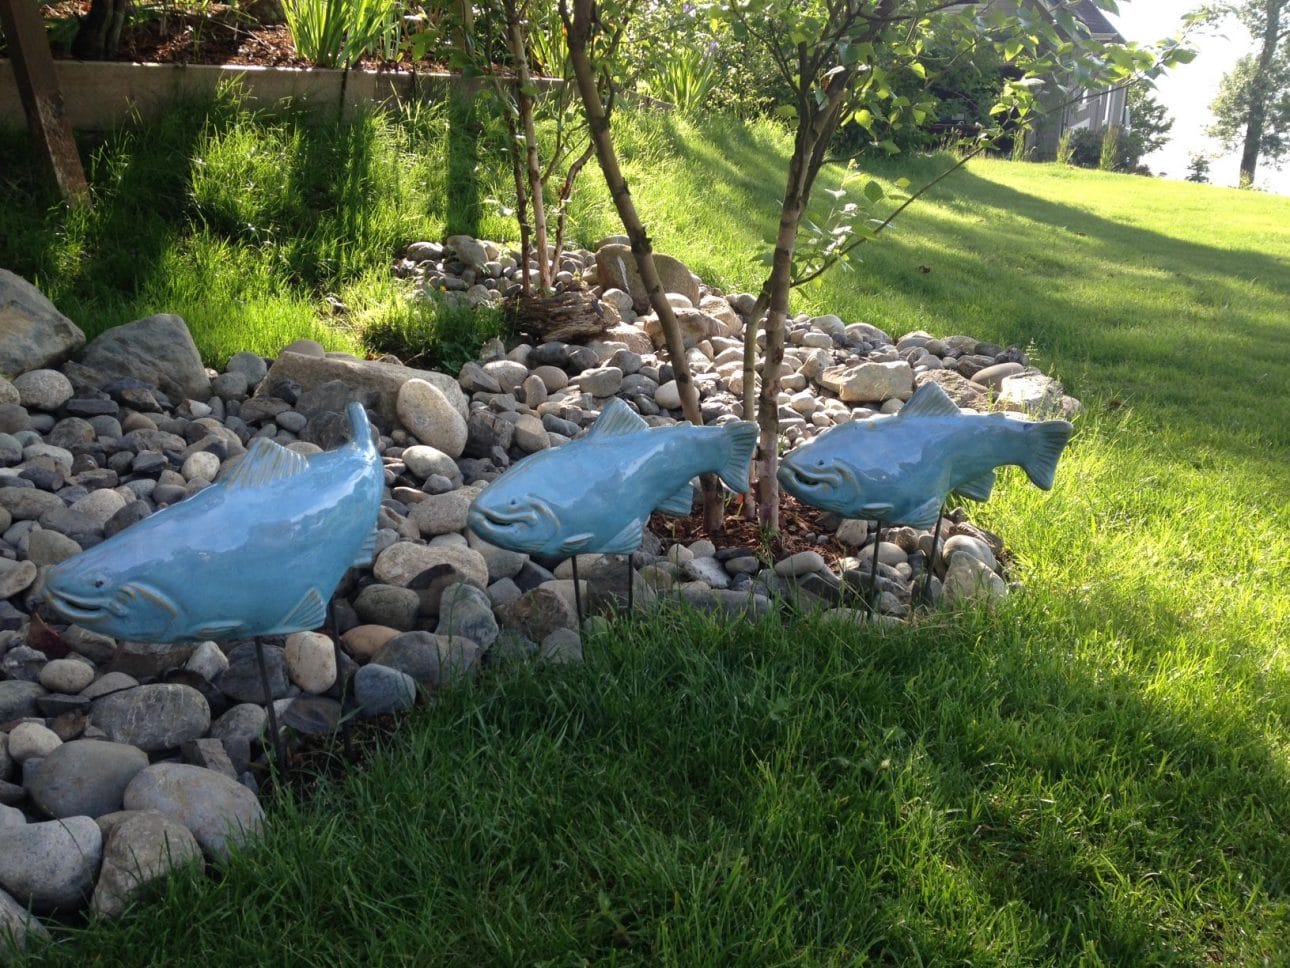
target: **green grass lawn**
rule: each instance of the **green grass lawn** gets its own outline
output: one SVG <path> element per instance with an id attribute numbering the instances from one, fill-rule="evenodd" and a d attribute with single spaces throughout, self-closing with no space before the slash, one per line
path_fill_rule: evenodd
<path id="1" fill-rule="evenodd" d="M 995 612 L 941 616 L 915 629 L 860 631 L 800 620 L 787 625 L 722 625 L 671 614 L 591 639 L 584 668 L 505 671 L 418 711 L 360 774 L 274 803 L 267 837 L 212 878 L 178 876 L 120 921 L 66 932 L 34 961 L 51 964 L 319 964 L 988 964 L 1008 965 L 1287 964 L 1290 940 L 1290 198 L 1043 166 L 979 161 L 937 187 L 868 252 L 859 272 L 831 274 L 798 295 L 798 308 L 865 320 L 898 335 L 913 328 L 1024 344 L 1088 406 L 1050 494 L 1011 474 L 971 518 L 1007 537 L 1022 590 Z M 729 289 L 757 287 L 756 245 L 770 235 L 785 137 L 773 127 L 628 118 L 621 136 L 633 189 L 658 246 Z M 230 281 L 227 305 L 289 306 L 302 331 L 326 325 L 306 286 L 275 274 L 243 296 Z M 433 163 L 397 225 L 363 242 L 371 252 L 438 230 Z M 254 269 L 253 249 L 209 220 L 158 249 L 155 265 L 188 264 L 185 246 L 230 245 Z M 604 191 L 591 180 L 574 213 L 584 243 L 615 230 Z M 374 318 L 391 311 L 371 261 L 340 273 L 310 271 L 367 293 Z M 0 214 L 53 240 L 18 254 L 63 259 L 76 225 Z M 882 163 L 875 174 L 923 181 L 952 162 L 944 156 Z M 79 322 L 103 289 L 43 275 L 41 282 L 67 293 Z M 127 285 L 112 312 L 135 312 L 141 297 Z M 92 267 L 104 256 L 86 243 L 75 264 Z M 374 132 L 379 147 L 417 135 Z M 293 244 L 280 235 L 266 261 Z"/>

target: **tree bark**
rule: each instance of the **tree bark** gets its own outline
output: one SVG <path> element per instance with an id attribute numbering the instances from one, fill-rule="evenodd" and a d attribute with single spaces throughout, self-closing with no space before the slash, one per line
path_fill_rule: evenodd
<path id="1" fill-rule="evenodd" d="M 528 180 L 535 248 L 539 270 L 539 287 L 544 293 L 552 288 L 552 262 L 547 243 L 547 226 L 541 169 L 534 116 L 532 81 L 527 58 L 526 42 L 518 10 L 513 0 L 508 0 L 504 7 L 507 24 L 507 35 L 517 74 L 516 103 L 525 141 Z M 527 276 L 527 264 L 523 270 Z"/>
<path id="2" fill-rule="evenodd" d="M 71 45 L 72 55 L 79 59 L 92 60 L 108 59 L 116 55 L 119 46 L 121 33 L 129 12 L 130 0 L 92 0 L 90 10 L 81 23 Z"/>
<path id="3" fill-rule="evenodd" d="M 529 250 L 531 233 L 527 211 L 527 197 L 528 193 L 525 182 L 524 165 L 518 149 L 519 133 L 508 105 L 503 101 L 502 110 L 506 117 L 507 131 L 510 142 L 509 153 L 516 193 L 516 215 L 520 239 L 521 267 L 521 294 L 525 299 L 532 295 L 532 281 L 527 266 L 527 254 Z M 505 90 L 499 90 L 499 97 L 505 98 Z"/>
<path id="4" fill-rule="evenodd" d="M 448 119 L 448 223 L 445 230 L 448 235 L 461 234 L 475 236 L 479 234 L 482 212 L 477 171 L 480 125 L 476 110 L 475 85 L 466 83 L 464 77 L 450 86 L 447 115 Z M 452 11 L 454 39 L 464 53 L 471 50 L 474 27 L 474 12 L 471 0 L 454 0 Z"/>
<path id="5" fill-rule="evenodd" d="M 596 84 L 588 48 L 595 14 L 593 0 L 571 0 L 560 0 L 560 14 L 565 26 L 570 58 L 597 157 L 618 213 L 630 242 L 633 255 L 651 304 L 660 321 L 686 419 L 699 426 L 703 422 L 678 323 L 665 295 L 652 255 L 652 245 L 636 209 L 616 154 L 604 105 Z M 701 476 L 704 528 L 711 534 L 720 534 L 724 525 L 722 488 L 714 473 Z"/>
<path id="6" fill-rule="evenodd" d="M 803 208 L 801 186 L 802 176 L 807 163 L 804 156 L 811 146 L 803 139 L 799 138 L 792 156 L 773 257 L 771 272 L 763 289 L 768 301 L 765 348 L 762 358 L 761 384 L 758 396 L 757 421 L 760 427 L 758 457 L 756 463 L 758 520 L 763 529 L 778 532 L 779 489 L 776 475 L 778 463 L 779 396 L 795 243 Z"/>
<path id="7" fill-rule="evenodd" d="M 1257 70 L 1251 92 L 1251 97 L 1240 167 L 1240 187 L 1253 187 L 1265 124 L 1269 91 L 1268 75 L 1278 47 L 1280 28 L 1280 16 L 1285 0 L 1266 0 L 1264 29 Z"/>
<path id="8" fill-rule="evenodd" d="M 777 478 L 779 425 L 778 402 L 795 244 L 800 223 L 809 203 L 811 191 L 841 117 L 841 112 L 855 69 L 847 69 L 824 85 L 824 102 L 815 100 L 815 80 L 802 71 L 798 89 L 798 124 L 783 197 L 771 271 L 754 308 L 753 319 L 745 332 L 744 381 L 744 419 L 750 419 L 751 386 L 755 377 L 756 325 L 763 303 L 767 309 L 766 334 L 756 418 L 759 428 L 759 449 L 755 468 L 758 521 L 770 533 L 778 532 L 779 486 Z"/>

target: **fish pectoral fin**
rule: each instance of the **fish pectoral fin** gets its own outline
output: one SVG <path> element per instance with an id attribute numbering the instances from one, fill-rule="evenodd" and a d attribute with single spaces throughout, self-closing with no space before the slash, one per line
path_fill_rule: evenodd
<path id="1" fill-rule="evenodd" d="M 985 501 L 989 499 L 996 480 L 996 472 L 992 469 L 979 477 L 955 486 L 952 490 L 957 494 L 975 501 Z"/>
<path id="2" fill-rule="evenodd" d="M 253 440 L 241 460 L 223 481 L 228 489 L 241 487 L 250 488 L 266 486 L 277 481 L 288 479 L 304 472 L 309 464 L 303 455 L 293 452 L 265 437 L 258 437 Z"/>
<path id="3" fill-rule="evenodd" d="M 887 521 L 894 510 L 894 505 L 890 503 L 870 503 L 860 506 L 861 515 L 865 518 L 881 521 Z"/>
<path id="4" fill-rule="evenodd" d="M 592 438 L 633 434 L 648 429 L 648 424 L 621 399 L 614 396 L 606 405 L 586 436 Z"/>
<path id="5" fill-rule="evenodd" d="M 691 513 L 693 505 L 693 490 L 690 482 L 686 481 L 682 488 L 669 496 L 657 506 L 657 510 L 673 516 L 685 516 Z"/>
<path id="6" fill-rule="evenodd" d="M 584 532 L 571 535 L 565 538 L 561 543 L 560 548 L 563 553 L 567 555 L 576 553 L 582 551 L 589 546 L 594 536 L 588 532 Z"/>
<path id="7" fill-rule="evenodd" d="M 321 627 L 326 621 L 326 602 L 319 591 L 311 587 L 303 597 L 281 622 L 275 634 L 286 634 L 292 631 L 314 630 Z"/>
<path id="8" fill-rule="evenodd" d="M 375 556 L 375 550 L 377 539 L 377 534 L 375 530 L 366 537 L 360 546 L 350 567 L 363 567 L 371 564 Z"/>
<path id="9" fill-rule="evenodd" d="M 643 537 L 644 522 L 642 518 L 631 521 L 600 550 L 604 554 L 629 554 L 636 551 L 641 545 Z"/>
<path id="10" fill-rule="evenodd" d="M 921 528 L 933 526 L 939 518 L 943 500 L 939 497 L 934 497 L 916 506 L 902 519 L 901 523 L 912 527 Z"/>
<path id="11" fill-rule="evenodd" d="M 960 415 L 960 409 L 938 384 L 930 382 L 924 384 L 918 388 L 897 414 L 897 418 Z"/>

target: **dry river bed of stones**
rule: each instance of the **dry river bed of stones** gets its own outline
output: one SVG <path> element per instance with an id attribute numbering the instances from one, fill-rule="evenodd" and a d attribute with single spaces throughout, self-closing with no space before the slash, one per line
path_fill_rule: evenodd
<path id="1" fill-rule="evenodd" d="M 489 545 L 466 529 L 466 510 L 478 490 L 528 454 L 562 444 L 588 428 L 609 397 L 620 396 L 654 426 L 680 419 L 678 394 L 659 331 L 620 240 L 609 240 L 594 251 L 571 251 L 563 255 L 560 287 L 590 287 L 603 327 L 571 340 L 492 346 L 455 376 L 409 368 L 392 359 L 362 361 L 301 340 L 271 359 L 237 353 L 220 373 L 205 369 L 182 318 L 159 314 L 109 331 L 91 342 L 29 283 L 0 268 L 0 395 L 0 933 L 45 933 L 38 916 L 122 912 L 138 886 L 182 863 L 219 860 L 264 822 L 256 790 L 268 756 L 267 700 L 290 741 L 331 731 L 350 708 L 365 717 L 396 713 L 486 665 L 515 659 L 574 663 L 583 657 L 570 561 L 539 560 Z M 361 400 L 380 434 L 386 482 L 374 564 L 349 573 L 333 601 L 340 660 L 330 635 L 312 631 L 266 640 L 271 697 L 264 696 L 253 641 L 152 644 L 120 641 L 42 614 L 41 577 L 49 567 L 218 481 L 236 464 L 252 437 L 267 436 L 304 455 L 332 449 L 346 440 L 345 404 Z M 870 325 L 822 315 L 792 320 L 781 399 L 782 431 L 790 447 L 857 415 L 896 412 L 917 386 L 933 379 L 961 406 L 1071 415 L 1079 406 L 1015 349 L 915 332 L 894 340 Z M 812 539 L 822 548 L 764 561 L 753 548 L 671 544 L 649 532 L 630 569 L 636 607 L 645 611 L 671 599 L 738 618 L 811 607 L 847 624 L 870 619 L 857 594 L 870 588 L 874 533 L 869 522 L 837 519 Z M 713 291 L 676 261 L 661 258 L 670 299 L 678 308 L 706 422 L 738 420 L 743 319 L 753 297 Z M 494 301 L 516 285 L 517 255 L 487 241 L 458 237 L 414 244 L 394 267 L 425 298 Z M 960 512 L 946 517 L 931 586 L 932 600 L 986 600 L 1006 594 L 1000 539 L 971 525 Z M 931 532 L 893 527 L 878 543 L 877 619 L 896 622 L 909 615 L 928 566 Z M 596 617 L 625 603 L 628 577 L 623 557 L 580 556 L 583 606 Z"/>

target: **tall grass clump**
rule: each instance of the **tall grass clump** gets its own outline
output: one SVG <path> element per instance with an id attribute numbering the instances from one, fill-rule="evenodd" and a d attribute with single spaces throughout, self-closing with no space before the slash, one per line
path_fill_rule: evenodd
<path id="1" fill-rule="evenodd" d="M 346 68 L 354 66 L 363 56 L 384 48 L 386 39 L 398 27 L 402 10 L 400 0 L 284 0 L 283 8 L 293 44 L 300 55 L 316 66 L 330 68 Z"/>
<path id="2" fill-rule="evenodd" d="M 405 312 L 406 293 L 389 284 L 390 266 L 411 241 L 442 238 L 448 214 L 446 121 L 442 109 L 418 103 L 362 112 L 345 119 L 291 105 L 276 111 L 250 109 L 240 88 L 226 85 L 213 99 L 180 103 L 155 120 L 128 124 L 106 135 L 90 150 L 87 169 L 95 203 L 91 209 L 67 210 L 38 175 L 40 170 L 23 134 L 5 133 L 0 147 L 0 264 L 32 281 L 91 337 L 110 327 L 162 311 L 185 317 L 208 364 L 219 366 L 230 353 L 245 349 L 270 355 L 290 341 L 309 335 L 332 349 L 362 352 L 362 329 L 388 313 L 396 320 Z M 512 226 L 497 213 L 482 213 L 480 230 L 504 240 Z M 482 170 L 480 181 L 491 192 L 506 173 Z"/>
<path id="3" fill-rule="evenodd" d="M 1056 162 L 1061 165 L 1065 165 L 1070 166 L 1073 162 L 1074 150 L 1073 142 L 1073 131 L 1070 129 L 1064 129 L 1060 135 L 1056 151 Z"/>
<path id="4" fill-rule="evenodd" d="M 1111 124 L 1104 129 L 1101 139 L 1098 166 L 1101 170 L 1108 171 L 1118 170 L 1122 133 L 1122 126 Z"/>
<path id="5" fill-rule="evenodd" d="M 674 49 L 667 57 L 658 58 L 657 62 L 650 65 L 645 82 L 651 96 L 671 104 L 683 114 L 691 115 L 700 110 L 707 102 L 721 78 L 719 68 L 710 48 L 701 46 Z"/>

